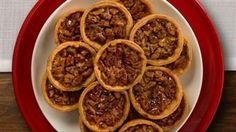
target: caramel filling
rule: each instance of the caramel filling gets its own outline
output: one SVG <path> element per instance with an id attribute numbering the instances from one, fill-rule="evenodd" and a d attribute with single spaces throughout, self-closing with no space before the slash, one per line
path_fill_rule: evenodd
<path id="1" fill-rule="evenodd" d="M 82 38 L 80 32 L 80 21 L 83 14 L 81 11 L 76 11 L 78 12 L 73 13 L 66 17 L 64 21 L 62 22 L 60 26 L 57 34 L 58 36 L 59 42 L 61 43 L 69 41 L 82 41 Z"/>
<path id="2" fill-rule="evenodd" d="M 81 93 L 80 91 L 70 92 L 66 92 L 56 89 L 49 81 L 48 79 L 46 82 L 46 90 L 48 98 L 50 99 L 53 104 L 61 105 L 62 106 L 73 105 L 77 103 L 78 103 L 79 98 Z"/>
<path id="3" fill-rule="evenodd" d="M 101 56 L 99 60 L 98 66 L 100 71 L 101 71 L 101 77 L 104 82 L 109 85 L 114 86 L 123 86 L 128 85 L 134 82 L 134 81 L 141 72 L 142 65 L 141 60 L 140 53 L 139 53 L 130 47 L 126 45 L 122 44 L 117 44 L 114 46 L 110 46 L 106 49 L 104 51 Z"/>
<path id="4" fill-rule="evenodd" d="M 119 0 L 119 2 L 123 4 L 129 11 L 132 16 L 132 17 L 134 21 L 135 24 L 139 19 L 140 19 L 146 16 L 151 14 L 149 7 L 144 3 L 140 0 Z"/>
<path id="5" fill-rule="evenodd" d="M 167 117 L 160 120 L 157 120 L 154 122 L 161 126 L 165 127 L 166 126 L 171 126 L 175 124 L 176 122 L 180 120 L 183 115 L 185 107 L 185 103 L 183 98 L 179 107 L 178 107 L 176 111 Z"/>
<path id="6" fill-rule="evenodd" d="M 100 85 L 97 85 L 97 86 L 87 93 L 84 99 L 83 106 L 86 114 L 86 118 L 91 125 L 95 125 L 101 128 L 106 128 L 110 126 L 114 126 L 117 122 L 119 122 L 124 115 L 125 104 L 127 100 L 126 101 L 125 95 L 119 92 L 111 92 L 105 89 Z"/>
<path id="7" fill-rule="evenodd" d="M 78 48 L 70 46 L 66 48 L 57 53 L 52 63 L 52 70 L 51 68 L 52 76 L 53 76 L 55 80 L 59 81 L 63 86 L 68 87 L 73 87 L 80 86 L 93 72 L 93 62 L 92 55 L 90 51 L 83 47 L 78 47 Z"/>
<path id="8" fill-rule="evenodd" d="M 188 53 L 188 48 L 186 43 L 188 42 L 185 42 L 183 46 L 183 49 L 180 56 L 176 61 L 165 66 L 166 67 L 172 70 L 179 69 L 185 69 L 187 67 L 189 59 L 190 59 Z"/>
<path id="9" fill-rule="evenodd" d="M 132 126 L 130 127 L 126 130 L 123 132 L 157 132 L 160 130 L 158 130 L 152 126 L 150 125 L 143 124 L 139 124 L 139 125 Z"/>
<path id="10" fill-rule="evenodd" d="M 155 18 L 157 19 L 152 19 L 139 29 L 137 31 L 134 36 L 134 41 L 142 47 L 145 52 L 146 57 L 149 59 L 155 60 L 158 59 L 166 59 L 174 54 L 175 51 L 178 45 L 178 35 L 177 28 L 173 23 L 163 19 Z"/>
<path id="11" fill-rule="evenodd" d="M 92 41 L 97 42 L 102 45 L 112 40 L 124 38 L 126 37 L 126 30 L 127 20 L 125 14 L 120 10 L 114 7 L 99 7 L 101 8 L 94 9 L 88 13 L 86 20 L 85 27 L 86 36 Z"/>
<path id="12" fill-rule="evenodd" d="M 172 101 L 176 99 L 176 83 L 174 79 L 166 73 L 162 71 L 157 70 L 155 71 L 150 70 L 145 72 L 141 82 L 134 86 L 133 91 L 135 98 L 140 105 L 143 110 L 148 113 L 154 115 L 158 115 L 162 113 L 172 102 Z"/>

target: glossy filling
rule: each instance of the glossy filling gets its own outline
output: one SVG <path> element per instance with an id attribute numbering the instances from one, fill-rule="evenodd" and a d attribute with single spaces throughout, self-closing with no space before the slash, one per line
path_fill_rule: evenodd
<path id="1" fill-rule="evenodd" d="M 172 70 L 185 69 L 187 66 L 190 59 L 188 53 L 188 47 L 186 43 L 187 43 L 185 40 L 183 47 L 183 49 L 180 56 L 176 61 L 165 66 L 166 67 Z"/>
<path id="2" fill-rule="evenodd" d="M 123 86 L 128 85 L 133 83 L 137 77 L 141 72 L 142 66 L 141 60 L 140 53 L 139 53 L 130 47 L 124 44 L 117 44 L 113 46 L 110 46 L 104 50 L 100 58 L 99 59 L 98 67 L 101 72 L 101 79 L 107 84 L 111 86 Z"/>
<path id="3" fill-rule="evenodd" d="M 123 4 L 129 11 L 132 16 L 132 17 L 134 21 L 135 24 L 139 19 L 140 19 L 146 16 L 151 14 L 151 12 L 148 6 L 140 0 L 119 0 L 119 2 Z"/>
<path id="4" fill-rule="evenodd" d="M 168 126 L 172 126 L 173 125 L 178 121 L 180 120 L 183 115 L 185 107 L 185 102 L 183 98 L 180 105 L 175 112 L 165 118 L 164 118 L 160 120 L 156 120 L 155 122 L 159 125 L 164 127 Z"/>
<path id="5" fill-rule="evenodd" d="M 59 42 L 61 43 L 69 41 L 82 41 L 82 38 L 80 32 L 80 21 L 83 14 L 84 13 L 80 11 L 76 11 L 78 12 L 73 13 L 66 17 L 64 21 L 62 22 L 61 23 L 61 24 L 58 31 L 57 35 L 58 35 Z"/>
<path id="6" fill-rule="evenodd" d="M 111 92 L 105 89 L 100 85 L 97 85 L 97 86 L 87 93 L 84 99 L 83 106 L 85 111 L 85 115 L 87 120 L 90 124 L 91 125 L 95 125 L 100 128 L 104 128 L 111 127 L 115 125 L 119 122 L 124 115 L 125 104 L 128 103 L 126 101 L 125 95 L 119 92 Z"/>
<path id="7" fill-rule="evenodd" d="M 77 103 L 78 103 L 79 98 L 81 93 L 80 91 L 70 92 L 65 92 L 57 89 L 50 83 L 48 79 L 47 78 L 46 85 L 46 92 L 48 97 L 53 104 L 56 104 L 62 106 L 73 105 Z"/>
<path id="8" fill-rule="evenodd" d="M 92 55 L 90 51 L 83 47 L 81 47 L 77 48 L 72 46 L 69 46 L 64 49 L 58 52 L 55 57 L 52 63 L 52 67 L 51 72 L 54 79 L 60 82 L 63 86 L 68 87 L 76 87 L 81 85 L 93 72 L 93 62 Z"/>
<path id="9" fill-rule="evenodd" d="M 137 102 L 138 102 L 143 110 L 148 113 L 154 115 L 158 115 L 162 113 L 172 102 L 172 101 L 176 99 L 176 83 L 174 79 L 165 72 L 158 70 L 150 70 L 145 72 L 141 82 L 134 86 L 133 91 L 133 93 Z"/>
<path id="10" fill-rule="evenodd" d="M 101 45 L 105 44 L 105 43 L 115 39 L 124 38 L 126 37 L 126 31 L 127 19 L 124 13 L 120 10 L 118 8 L 112 7 L 106 6 L 108 7 L 102 7 L 94 9 L 88 13 L 86 20 L 85 27 L 86 36 L 92 41 L 99 43 Z"/>
<path id="11" fill-rule="evenodd" d="M 126 130 L 123 132 L 158 132 L 158 130 L 152 126 L 150 125 L 143 124 L 139 124 L 139 125 L 132 126 L 130 127 Z"/>
<path id="12" fill-rule="evenodd" d="M 166 59 L 174 54 L 175 51 L 178 46 L 178 35 L 177 28 L 173 23 L 168 21 L 164 19 L 155 18 L 147 22 L 145 25 L 138 29 L 134 36 L 134 42 L 135 42 L 141 46 L 143 48 L 148 59 L 154 60 L 161 59 Z"/>

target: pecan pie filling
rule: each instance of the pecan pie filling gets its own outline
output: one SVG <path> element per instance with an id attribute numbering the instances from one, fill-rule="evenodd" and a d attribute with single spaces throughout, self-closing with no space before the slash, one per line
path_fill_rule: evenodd
<path id="1" fill-rule="evenodd" d="M 129 127 L 128 129 L 123 132 L 159 132 L 157 129 L 150 125 L 143 124 L 139 124 L 139 125 Z"/>
<path id="2" fill-rule="evenodd" d="M 115 126 L 117 122 L 119 122 L 124 115 L 125 113 L 124 114 L 125 105 L 127 102 L 125 95 L 120 92 L 111 92 L 105 89 L 100 85 L 99 84 L 96 86 L 90 91 L 86 94 L 84 98 L 83 105 L 85 111 L 85 115 L 87 120 L 89 123 L 89 124 L 98 126 L 100 128 L 104 128 L 111 127 Z"/>
<path id="3" fill-rule="evenodd" d="M 52 63 L 52 68 L 51 70 L 52 76 L 64 86 L 67 87 L 74 87 L 79 86 L 89 77 L 90 77 L 93 72 L 93 62 L 92 53 L 87 49 L 83 47 L 77 47 L 69 46 L 64 49 L 58 52 L 55 57 Z"/>
<path id="4" fill-rule="evenodd" d="M 141 72 L 142 66 L 141 60 L 140 53 L 128 46 L 124 44 L 116 44 L 105 49 L 100 58 L 98 63 L 98 67 L 101 72 L 101 77 L 103 81 L 107 84 L 111 86 L 123 86 L 128 85 L 134 82 L 137 77 Z"/>
<path id="5" fill-rule="evenodd" d="M 127 19 L 124 13 L 119 9 L 115 7 L 107 6 L 105 7 L 96 8 L 89 12 L 86 18 L 85 27 L 85 32 L 88 38 L 92 41 L 97 42 L 101 45 L 104 45 L 105 43 L 115 39 L 124 38 L 128 35 L 126 33 Z"/>
<path id="6" fill-rule="evenodd" d="M 158 115 L 162 113 L 172 102 L 172 101 L 176 99 L 176 88 L 177 86 L 175 80 L 165 72 L 158 70 L 154 70 L 156 71 L 146 71 L 141 81 L 141 82 L 134 86 L 133 91 L 134 96 L 136 101 L 140 104 L 141 108 L 146 112 L 152 115 Z"/>
<path id="7" fill-rule="evenodd" d="M 83 12 L 82 11 L 79 11 L 75 12 L 66 17 L 65 18 L 60 24 L 59 28 L 57 32 L 58 39 L 59 43 L 61 43 L 69 41 L 82 41 L 82 38 L 80 32 L 80 21 L 83 14 Z"/>
<path id="8" fill-rule="evenodd" d="M 62 106 L 73 105 L 77 103 L 78 103 L 79 98 L 81 93 L 80 91 L 69 92 L 63 91 L 57 89 L 52 85 L 48 79 L 47 78 L 46 85 L 46 92 L 48 97 L 52 103 L 58 105 Z"/>
<path id="9" fill-rule="evenodd" d="M 145 25 L 138 29 L 134 36 L 134 42 L 135 42 L 141 46 L 143 48 L 148 59 L 154 60 L 159 59 L 166 59 L 174 54 L 176 47 L 177 49 L 178 43 L 178 36 L 177 27 L 171 22 L 164 19 L 158 18 L 154 18 L 156 19 L 152 19 L 145 24 Z"/>
<path id="10" fill-rule="evenodd" d="M 154 122 L 163 127 L 169 126 L 173 126 L 177 121 L 179 121 L 182 117 L 183 116 L 185 107 L 186 107 L 185 104 L 184 98 L 183 98 L 179 106 L 176 110 L 175 112 L 168 116 L 162 119 L 158 120 L 157 120 Z"/>
<path id="11" fill-rule="evenodd" d="M 151 6 L 146 3 L 142 2 L 145 0 L 118 0 L 118 2 L 122 3 L 129 11 L 132 16 L 132 17 L 134 21 L 134 23 L 135 23 L 142 18 L 153 13 L 152 12 Z"/>

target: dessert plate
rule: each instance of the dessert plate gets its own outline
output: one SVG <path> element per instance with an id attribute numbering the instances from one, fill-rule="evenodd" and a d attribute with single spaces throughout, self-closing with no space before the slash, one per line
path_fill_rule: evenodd
<path id="1" fill-rule="evenodd" d="M 59 16 L 65 11 L 76 6 L 79 7 L 85 7 L 95 2 L 94 0 L 83 1 L 81 0 L 67 1 L 59 0 L 55 2 L 41 0 L 37 3 L 27 18 L 19 34 L 14 52 L 13 67 L 13 79 L 16 98 L 21 111 L 32 130 L 53 130 L 53 128 L 59 131 L 65 130 L 70 131 L 79 130 L 78 119 L 78 112 L 62 113 L 55 110 L 50 107 L 43 98 L 40 85 L 42 75 L 45 70 L 47 58 L 54 45 L 53 38 L 54 25 Z M 179 22 L 184 33 L 193 46 L 193 64 L 188 73 L 182 77 L 186 93 L 190 103 L 190 112 L 185 118 L 186 124 L 181 128 L 184 123 L 183 123 L 174 130 L 190 130 L 206 130 L 216 110 L 221 95 L 223 80 L 223 70 L 222 57 L 220 45 L 217 35 L 211 23 L 205 13 L 197 2 L 193 0 L 191 1 L 186 0 L 181 1 L 179 0 L 167 2 L 168 1 L 158 1 L 152 0 L 156 12 L 171 16 Z M 175 5 L 184 16 L 184 17 L 174 8 Z M 203 59 L 204 73 L 202 65 L 201 54 L 202 52 Z M 184 18 L 188 19 L 191 26 L 191 28 Z M 197 104 L 197 99 L 202 88 L 200 97 Z M 194 12 L 196 15 L 192 17 L 191 12 Z M 195 37 L 193 31 L 195 32 L 197 39 Z M 34 49 L 33 57 L 32 55 L 33 47 Z M 42 114 L 42 112 L 47 119 L 47 121 Z M 37 102 L 34 100 L 36 96 Z M 219 58 L 216 61 L 215 57 Z M 202 82 L 202 76 L 203 78 L 203 85 Z M 30 77 L 32 74 L 32 80 Z M 197 38 L 199 42 L 198 45 Z M 191 29 L 192 26 L 193 32 Z M 193 113 L 190 115 L 193 110 Z"/>

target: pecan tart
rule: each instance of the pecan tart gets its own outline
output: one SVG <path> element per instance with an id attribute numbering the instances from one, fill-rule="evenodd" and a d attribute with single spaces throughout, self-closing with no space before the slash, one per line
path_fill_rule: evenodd
<path id="1" fill-rule="evenodd" d="M 95 58 L 94 64 L 95 74 L 98 80 L 102 86 L 109 90 L 114 91 L 121 91 L 126 90 L 138 83 L 140 81 L 145 70 L 146 64 L 146 58 L 144 54 L 144 51 L 138 45 L 133 42 L 128 40 L 118 39 L 108 43 L 102 47 L 101 48 L 98 52 Z"/>
<path id="2" fill-rule="evenodd" d="M 93 47 L 96 49 L 98 49 L 103 45 L 108 42 L 112 40 L 119 39 L 124 39 L 128 37 L 131 29 L 133 25 L 133 22 L 132 17 L 127 9 L 121 4 L 117 2 L 111 1 L 104 1 L 96 3 L 87 9 L 86 9 L 82 17 L 81 22 L 81 34 L 84 41 L 88 43 Z"/>
<path id="3" fill-rule="evenodd" d="M 163 129 L 158 125 L 151 121 L 146 120 L 142 119 L 134 119 L 136 120 L 132 120 L 125 124 L 119 131 L 120 132 L 163 132 Z"/>
<path id="4" fill-rule="evenodd" d="M 175 111 L 175 112 L 168 116 L 162 119 L 154 121 L 156 123 L 160 126 L 166 131 L 170 130 L 176 126 L 177 126 L 183 121 L 183 117 L 185 117 L 187 115 L 188 111 L 188 106 L 186 98 L 186 96 L 183 96 L 182 100 L 180 104 L 176 110 Z"/>
<path id="5" fill-rule="evenodd" d="M 62 43 L 69 41 L 82 41 L 82 39 L 80 31 L 80 23 L 84 10 L 85 9 L 74 9 L 72 10 L 71 10 L 62 16 L 58 21 L 56 25 L 54 34 L 55 42 L 58 46 L 59 45 Z"/>
<path id="6" fill-rule="evenodd" d="M 129 92 L 131 101 L 134 107 L 140 114 L 146 118 L 153 119 L 161 119 L 168 116 L 176 110 L 180 103 L 183 95 L 182 85 L 178 77 L 174 74 L 168 69 L 163 67 L 147 67 L 141 81 L 133 87 L 131 88 Z"/>
<path id="7" fill-rule="evenodd" d="M 178 24 L 172 18 L 165 16 L 157 14 L 153 14 L 145 17 L 135 24 L 134 28 L 132 30 L 130 35 L 130 39 L 142 47 L 148 60 L 148 64 L 159 66 L 168 64 L 178 59 L 181 53 L 183 46 L 183 35 L 181 30 Z"/>
<path id="8" fill-rule="evenodd" d="M 42 89 L 43 95 L 48 104 L 52 107 L 60 111 L 65 112 L 76 110 L 78 107 L 79 98 L 81 94 L 81 91 L 63 91 L 59 90 L 53 86 L 49 79 L 48 80 L 47 74 L 45 74 L 42 81 Z"/>
<path id="9" fill-rule="evenodd" d="M 113 0 L 116 1 L 124 5 L 128 10 L 132 16 L 134 23 L 134 24 L 139 20 L 146 16 L 151 15 L 149 14 L 153 14 L 154 10 L 149 0 Z"/>
<path id="10" fill-rule="evenodd" d="M 95 131 L 114 131 L 123 124 L 128 115 L 129 110 L 130 108 L 130 104 L 127 92 L 126 91 L 118 92 L 114 92 L 106 90 L 104 87 L 97 82 L 95 82 L 91 84 L 83 91 L 79 100 L 79 106 L 80 116 L 83 122 L 90 130 Z"/>
<path id="11" fill-rule="evenodd" d="M 175 61 L 169 64 L 164 66 L 165 67 L 166 67 L 172 70 L 175 74 L 179 75 L 179 76 L 184 74 L 189 68 L 191 64 L 192 58 L 192 47 L 190 43 L 185 39 L 184 40 L 183 49 L 179 58 Z"/>
<path id="12" fill-rule="evenodd" d="M 87 44 L 82 42 L 70 41 L 71 42 L 66 42 L 60 45 L 55 49 L 52 52 L 50 57 L 49 58 L 47 68 L 48 77 L 52 84 L 57 88 L 64 91 L 75 91 L 79 90 L 83 87 L 86 87 L 89 83 L 95 79 L 93 63 L 94 57 L 96 53 L 94 49 L 92 48 Z"/>

